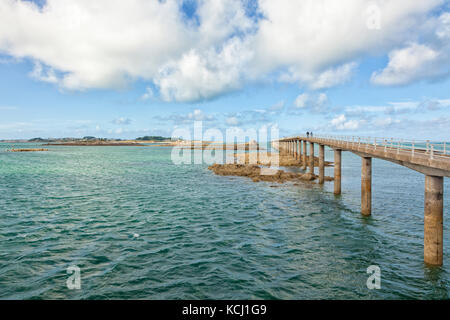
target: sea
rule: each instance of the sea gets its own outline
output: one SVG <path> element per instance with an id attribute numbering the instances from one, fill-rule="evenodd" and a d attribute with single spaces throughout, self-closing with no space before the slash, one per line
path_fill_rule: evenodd
<path id="1" fill-rule="evenodd" d="M 333 182 L 326 182 L 324 186 L 305 182 L 292 183 L 254 182 L 249 178 L 217 176 L 208 169 L 208 164 L 177 164 L 172 161 L 172 148 L 153 146 L 79 146 L 43 146 L 39 144 L 13 144 L 17 148 L 49 148 L 46 152 L 7 153 L 12 144 L 0 143 L 0 299 L 353 299 L 448 299 L 450 295 L 450 233 L 448 219 L 450 204 L 450 180 L 444 178 L 444 263 L 442 267 L 428 267 L 423 261 L 424 175 L 393 163 L 373 158 L 372 199 L 372 217 L 363 217 L 360 212 L 361 158 L 349 152 L 342 153 L 342 196 L 333 195 Z M 333 151 L 326 148 L 326 160 L 333 161 Z M 333 167 L 326 167 L 326 176 L 333 176 Z"/>

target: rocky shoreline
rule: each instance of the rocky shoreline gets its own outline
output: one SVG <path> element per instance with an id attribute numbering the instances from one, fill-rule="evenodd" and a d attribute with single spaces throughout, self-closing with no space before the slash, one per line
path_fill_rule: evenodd
<path id="1" fill-rule="evenodd" d="M 252 154 L 247 153 L 243 154 L 235 154 L 237 164 L 213 164 L 207 168 L 212 171 L 217 175 L 226 176 L 234 176 L 247 177 L 251 179 L 255 182 L 269 182 L 284 183 L 290 181 L 300 181 L 313 183 L 319 176 L 309 172 L 303 173 L 287 172 L 283 170 L 270 168 L 271 165 L 276 164 L 281 167 L 302 167 L 302 162 L 285 153 L 280 153 L 277 160 L 275 155 L 270 153 L 256 153 Z M 319 159 L 315 156 L 314 161 L 315 166 L 319 166 Z M 325 181 L 334 181 L 333 177 L 329 177 L 325 176 Z M 325 162 L 325 166 L 333 166 L 333 162 Z"/>

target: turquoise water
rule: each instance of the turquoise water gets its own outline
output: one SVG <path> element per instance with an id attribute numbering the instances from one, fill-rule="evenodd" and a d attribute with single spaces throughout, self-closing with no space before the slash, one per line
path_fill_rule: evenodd
<path id="1" fill-rule="evenodd" d="M 343 152 L 342 196 L 334 197 L 332 181 L 323 187 L 306 183 L 279 185 L 268 183 L 254 183 L 246 178 L 214 176 L 205 165 L 173 165 L 170 159 L 171 149 L 162 147 L 49 147 L 50 152 L 34 153 L 6 153 L 7 144 L 0 144 L 0 299 L 333 299 L 448 299 L 450 291 L 450 235 L 448 223 L 444 222 L 444 267 L 431 269 L 423 264 L 423 207 L 424 177 L 419 173 L 385 161 L 373 159 L 373 217 L 365 218 L 360 215 L 360 158 L 350 153 Z M 366 268 L 377 264 L 381 269 L 381 290 L 368 290 Z M 66 285 L 68 267 L 74 265 L 81 269 L 81 290 L 69 290 Z M 449 210 L 449 182 L 446 178 L 444 200 L 445 216 Z M 333 160 L 332 151 L 326 150 L 327 160 Z M 326 168 L 327 175 L 332 175 L 332 168 Z"/>

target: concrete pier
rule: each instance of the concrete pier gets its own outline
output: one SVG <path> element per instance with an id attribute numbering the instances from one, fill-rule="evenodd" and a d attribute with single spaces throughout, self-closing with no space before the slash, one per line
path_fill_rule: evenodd
<path id="1" fill-rule="evenodd" d="M 325 178 L 325 146 L 321 144 L 319 144 L 319 184 L 324 184 Z"/>
<path id="2" fill-rule="evenodd" d="M 340 149 L 335 149 L 334 152 L 334 194 L 336 195 L 340 195 L 341 193 L 341 162 L 342 150 Z"/>
<path id="3" fill-rule="evenodd" d="M 309 163 L 310 173 L 314 174 L 314 143 L 312 142 L 310 142 L 310 148 Z"/>
<path id="4" fill-rule="evenodd" d="M 372 158 L 368 157 L 362 157 L 361 178 L 361 211 L 362 215 L 367 216 L 371 216 L 371 191 L 372 169 Z"/>
<path id="5" fill-rule="evenodd" d="M 430 265 L 435 265 L 439 266 L 443 264 L 443 177 L 426 175 L 425 178 L 425 193 L 424 216 L 424 262 Z"/>
<path id="6" fill-rule="evenodd" d="M 325 146 L 334 150 L 334 195 L 341 195 L 342 151 L 348 151 L 360 156 L 362 161 L 361 172 L 361 215 L 370 216 L 372 209 L 372 157 L 392 162 L 416 171 L 425 175 L 424 222 L 424 262 L 428 265 L 439 266 L 443 264 L 443 214 L 444 206 L 443 199 L 444 177 L 450 177 L 450 154 L 446 148 L 446 142 L 431 144 L 427 143 L 426 147 L 419 147 L 407 141 L 399 140 L 388 144 L 386 139 L 377 138 L 329 136 L 318 137 L 300 136 L 278 140 L 280 149 L 290 153 L 294 153 L 296 158 L 302 163 L 302 170 L 309 168 L 308 172 L 314 173 L 314 143 L 319 144 L 319 184 L 325 184 Z M 307 143 L 311 144 L 308 157 Z M 295 145 L 294 150 L 290 149 L 292 141 Z"/>
<path id="7" fill-rule="evenodd" d="M 307 144 L 306 140 L 303 140 L 303 162 L 302 169 L 305 170 L 306 170 L 307 162 Z"/>

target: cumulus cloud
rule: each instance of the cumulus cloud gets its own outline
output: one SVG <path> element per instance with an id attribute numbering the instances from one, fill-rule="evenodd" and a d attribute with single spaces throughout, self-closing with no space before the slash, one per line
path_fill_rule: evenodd
<path id="1" fill-rule="evenodd" d="M 389 54 L 389 62 L 386 68 L 380 72 L 376 72 L 373 74 L 371 79 L 373 83 L 383 85 L 398 85 L 407 84 L 419 78 L 423 78 L 432 75 L 436 72 L 428 67 L 438 58 L 439 53 L 426 45 L 421 45 L 414 43 L 407 47 L 399 50 L 395 50 Z"/>
<path id="2" fill-rule="evenodd" d="M 328 98 L 326 94 L 324 93 L 302 93 L 295 99 L 294 104 L 294 108 L 297 109 L 302 109 L 309 110 L 313 112 L 323 112 L 325 109 L 328 103 Z"/>
<path id="3" fill-rule="evenodd" d="M 288 72 L 281 75 L 280 77 L 280 81 L 289 82 L 299 82 L 305 84 L 312 90 L 316 90 L 328 88 L 343 84 L 348 81 L 351 77 L 354 71 L 357 66 L 356 62 L 350 62 L 334 68 L 329 68 L 322 72 L 309 72 L 291 67 Z"/>
<path id="4" fill-rule="evenodd" d="M 56 84 L 64 89 L 73 90 L 124 88 L 134 81 L 141 80 L 155 85 L 156 92 L 164 101 L 185 101 L 190 102 L 210 99 L 241 88 L 249 82 L 262 80 L 273 74 L 278 74 L 281 81 L 295 81 L 311 90 L 328 88 L 348 81 L 356 68 L 358 60 L 368 54 L 391 52 L 390 61 L 386 69 L 375 74 L 372 81 L 381 84 L 406 83 L 425 76 L 443 76 L 445 73 L 435 71 L 439 61 L 447 61 L 448 50 L 442 48 L 448 40 L 449 14 L 444 14 L 433 24 L 434 38 L 432 43 L 419 44 L 418 40 L 427 32 L 428 21 L 434 9 L 442 4 L 443 0 L 401 0 L 391 1 L 349 0 L 344 2 L 332 0 L 317 1 L 261 0 L 257 2 L 257 13 L 250 17 L 246 10 L 246 1 L 234 0 L 197 0 L 193 19 L 185 16 L 181 8 L 182 2 L 174 0 L 158 1 L 136 0 L 131 1 L 111 0 L 47 0 L 41 8 L 29 1 L 3 0 L 0 4 L 0 52 L 16 59 L 26 58 L 36 62 L 30 76 L 38 80 Z M 380 12 L 380 29 L 367 28 L 372 18 L 367 8 L 375 3 Z M 407 71 L 417 65 L 420 72 Z M 150 92 L 145 92 L 142 99 L 150 98 Z M 403 64 L 401 57 L 407 57 L 407 64 Z M 404 43 L 417 43 L 407 47 Z"/>
<path id="5" fill-rule="evenodd" d="M 382 70 L 373 73 L 371 79 L 372 83 L 385 86 L 396 85 L 403 85 L 411 83 L 415 81 L 426 79 L 433 79 L 446 76 L 450 73 L 450 13 L 444 13 L 435 21 L 431 22 L 435 24 L 432 33 L 424 37 L 426 43 L 413 42 L 402 48 L 394 50 L 389 53 L 389 61 L 386 67 Z"/>
<path id="6" fill-rule="evenodd" d="M 118 125 L 128 125 L 132 123 L 132 120 L 128 118 L 121 117 L 116 119 L 115 119 L 111 122 Z"/>
<path id="7" fill-rule="evenodd" d="M 62 74 L 58 81 L 59 85 L 67 89 L 111 88 L 124 87 L 130 78 L 151 79 L 167 58 L 175 57 L 188 46 L 192 37 L 184 26 L 176 1 L 139 1 L 127 2 L 116 0 L 109 1 L 65 0 L 48 0 L 42 9 L 31 2 L 23 1 L 6 0 L 0 2 L 0 49 L 13 56 L 22 58 L 27 57 L 34 59 L 51 68 L 59 70 Z"/>
<path id="8" fill-rule="evenodd" d="M 352 120 L 347 119 L 345 115 L 343 114 L 342 114 L 338 116 L 331 120 L 330 124 L 334 129 L 339 130 L 355 130 L 359 128 L 366 121 L 364 120 L 358 120 L 350 119 Z"/>
<path id="9" fill-rule="evenodd" d="M 394 125 L 392 124 L 397 124 L 401 121 L 397 119 L 393 119 L 392 117 L 385 117 L 383 118 L 377 118 L 372 121 L 373 125 L 376 127 L 384 128 Z"/>
<path id="10" fill-rule="evenodd" d="M 174 61 L 169 63 L 160 69 L 153 82 L 160 88 L 160 93 L 163 100 L 168 101 L 198 101 L 212 98 L 224 93 L 240 88 L 245 77 L 244 71 L 245 66 L 252 57 L 252 53 L 243 47 L 244 45 L 241 40 L 235 38 L 225 43 L 219 51 L 214 48 L 201 52 L 193 49 L 181 57 L 178 61 Z"/>

